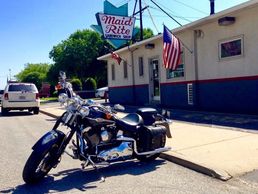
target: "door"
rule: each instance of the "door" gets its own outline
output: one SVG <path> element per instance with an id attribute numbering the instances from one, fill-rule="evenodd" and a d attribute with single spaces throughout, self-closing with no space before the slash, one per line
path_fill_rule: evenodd
<path id="1" fill-rule="evenodd" d="M 156 101 L 160 101 L 160 78 L 159 63 L 158 59 L 151 59 L 150 62 L 150 94 L 151 102 Z"/>

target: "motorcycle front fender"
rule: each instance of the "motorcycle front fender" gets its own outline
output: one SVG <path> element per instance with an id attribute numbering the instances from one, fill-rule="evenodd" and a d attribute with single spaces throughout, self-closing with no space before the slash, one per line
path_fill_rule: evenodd
<path id="1" fill-rule="evenodd" d="M 62 132 L 57 130 L 52 130 L 48 132 L 39 139 L 32 148 L 34 151 L 38 151 L 40 152 L 46 150 L 47 150 L 55 144 L 58 144 L 62 142 L 65 136 L 66 135 Z"/>

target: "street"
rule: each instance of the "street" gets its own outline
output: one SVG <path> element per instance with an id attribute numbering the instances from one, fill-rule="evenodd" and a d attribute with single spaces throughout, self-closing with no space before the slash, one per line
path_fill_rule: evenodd
<path id="1" fill-rule="evenodd" d="M 34 186 L 25 185 L 22 179 L 22 173 L 23 167 L 31 151 L 33 144 L 45 133 L 52 128 L 55 120 L 52 118 L 42 114 L 34 115 L 27 112 L 18 112 L 11 112 L 8 116 L 4 117 L 0 115 L 0 129 L 1 133 L 0 140 L 1 155 L 0 168 L 0 193 L 80 193 L 84 191 L 88 193 L 147 193 L 205 193 L 258 193 L 258 187 L 255 183 L 257 172 L 230 180 L 225 182 L 206 176 L 162 159 L 158 159 L 150 163 L 143 163 L 133 160 L 114 164 L 108 167 L 100 169 L 99 173 L 106 178 L 105 182 L 100 182 L 100 175 L 90 168 L 88 168 L 84 171 L 80 169 L 80 161 L 74 160 L 64 153 L 61 163 L 54 169 L 50 171 L 49 175 L 40 183 Z"/>

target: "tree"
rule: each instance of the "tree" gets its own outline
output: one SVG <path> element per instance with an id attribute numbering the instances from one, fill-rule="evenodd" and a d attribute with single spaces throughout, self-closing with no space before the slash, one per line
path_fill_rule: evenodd
<path id="1" fill-rule="evenodd" d="M 154 36 L 153 31 L 149 28 L 143 28 L 143 39 L 147 39 L 153 37 Z M 138 27 L 137 26 L 135 27 L 139 29 L 139 30 L 135 37 L 134 36 L 134 40 L 139 41 L 140 40 L 140 28 Z"/>
<path id="2" fill-rule="evenodd" d="M 42 84 L 42 80 L 40 78 L 40 73 L 38 72 L 31 72 L 29 73 L 24 77 L 23 82 L 34 83 L 38 89 L 39 91 L 40 89 Z"/>
<path id="3" fill-rule="evenodd" d="M 28 63 L 22 71 L 16 75 L 17 80 L 21 82 L 30 82 L 35 84 L 38 88 L 40 90 L 42 82 L 47 81 L 47 74 L 49 70 L 50 66 L 49 64 L 45 63 L 40 63 L 36 64 Z"/>
<path id="4" fill-rule="evenodd" d="M 50 58 L 56 63 L 52 64 L 47 75 L 48 79 L 52 84 L 57 82 L 57 79 L 59 75 L 59 71 L 65 71 L 68 77 L 75 77 L 81 80 L 85 80 L 90 77 L 94 78 L 97 83 L 97 87 L 106 86 L 107 84 L 107 64 L 103 61 L 98 61 L 96 58 L 105 54 L 110 53 L 110 50 L 113 50 L 111 46 L 104 40 L 103 40 L 99 34 L 91 30 L 85 29 L 87 30 L 79 30 L 69 36 L 69 38 L 63 41 L 57 45 L 53 47 L 49 54 Z M 153 33 L 151 29 L 148 28 L 143 30 L 144 36 L 145 39 L 153 36 Z M 140 34 L 138 33 L 135 39 L 139 39 Z"/>
<path id="5" fill-rule="evenodd" d="M 105 62 L 96 60 L 98 59 L 96 58 L 108 52 L 104 45 L 108 45 L 106 41 L 102 40 L 99 34 L 93 31 L 87 29 L 85 30 L 79 30 L 74 33 L 70 35 L 68 39 L 63 41 L 57 45 L 53 47 L 53 48 L 50 52 L 50 58 L 52 58 L 55 64 L 51 66 L 49 71 L 48 78 L 52 81 L 58 77 L 58 73 L 60 70 L 65 71 L 68 77 L 76 77 L 82 80 L 88 77 L 93 77 L 97 76 L 101 80 L 107 80 L 107 70 Z"/>

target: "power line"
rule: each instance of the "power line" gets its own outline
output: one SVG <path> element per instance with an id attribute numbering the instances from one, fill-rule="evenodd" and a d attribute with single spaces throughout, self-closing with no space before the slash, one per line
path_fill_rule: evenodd
<path id="1" fill-rule="evenodd" d="M 175 16 L 179 16 L 179 14 L 173 11 L 167 7 L 159 3 L 160 6 L 169 11 L 169 14 L 170 12 L 173 17 Z M 180 19 L 182 19 L 188 22 L 192 22 L 192 21 L 182 16 L 181 17 Z M 165 12 L 161 10 L 155 7 L 156 8 L 152 7 L 155 9 L 159 10 L 161 12 Z"/>
<path id="2" fill-rule="evenodd" d="M 170 15 L 176 18 L 178 18 L 184 20 L 188 22 L 192 22 L 192 20 L 187 19 L 187 17 L 176 15 L 172 13 L 174 12 L 169 12 Z M 154 7 L 149 7 L 151 8 L 163 13 L 165 13 L 159 9 Z M 167 16 L 162 16 L 165 17 L 169 17 Z"/>
<path id="3" fill-rule="evenodd" d="M 174 21 L 179 25 L 182 26 L 182 24 L 180 23 L 168 13 L 160 6 L 159 7 L 159 3 L 158 5 L 154 0 L 149 0 L 154 4 L 166 14 Z"/>
<path id="4" fill-rule="evenodd" d="M 159 32 L 159 31 L 157 27 L 151 14 L 149 8 L 147 8 L 148 13 L 155 28 L 157 32 L 158 34 Z M 145 6 L 147 6 L 146 1 L 144 0 Z"/>
<path id="5" fill-rule="evenodd" d="M 209 14 L 203 11 L 193 7 L 187 4 L 177 0 L 172 0 L 180 4 L 185 6 L 186 7 L 190 8 L 198 12 L 203 14 L 207 15 Z"/>
<path id="6" fill-rule="evenodd" d="M 171 14 L 172 16 L 177 18 L 184 19 L 184 18 L 187 19 L 199 19 L 202 17 L 193 17 L 183 16 L 175 15 Z M 158 17 L 162 18 L 163 17 L 164 18 L 169 16 L 163 15 L 154 15 L 152 14 L 153 17 Z M 144 15 L 147 17 L 149 16 Z"/>

